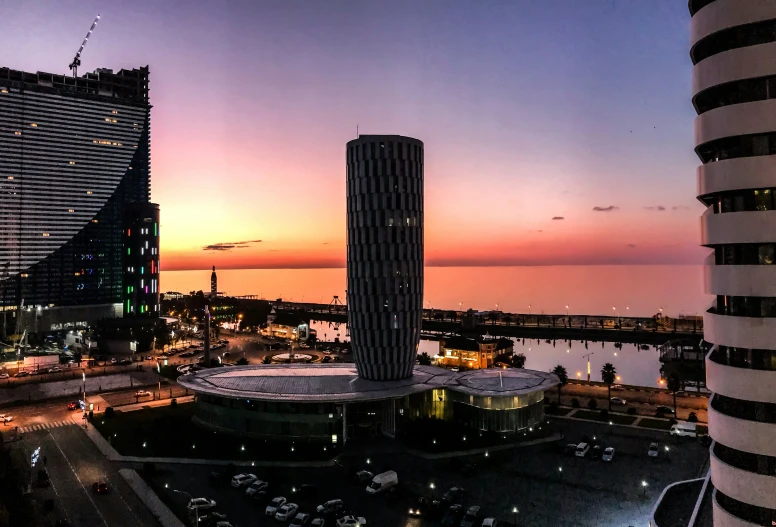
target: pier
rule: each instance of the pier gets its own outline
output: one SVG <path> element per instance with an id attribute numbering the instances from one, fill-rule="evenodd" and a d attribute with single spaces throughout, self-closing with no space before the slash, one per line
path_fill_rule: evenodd
<path id="1" fill-rule="evenodd" d="M 701 339 L 703 334 L 703 322 L 701 317 L 669 317 L 657 315 L 652 317 L 619 316 L 615 314 L 602 316 L 567 314 L 484 312 L 424 309 L 422 327 L 423 333 L 464 333 L 495 336 L 558 340 L 568 339 L 653 344 L 661 344 L 674 339 Z M 343 323 L 347 323 L 347 307 L 335 297 L 330 304 L 294 302 L 280 300 L 268 301 L 277 311 L 293 311 L 308 319 Z M 237 297 L 244 300 L 261 300 L 256 296 Z"/>

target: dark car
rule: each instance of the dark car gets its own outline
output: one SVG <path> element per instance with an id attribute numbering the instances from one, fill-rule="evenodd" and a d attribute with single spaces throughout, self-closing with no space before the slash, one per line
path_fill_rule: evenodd
<path id="1" fill-rule="evenodd" d="M 307 497 L 313 497 L 317 495 L 318 490 L 316 484 L 303 484 L 299 486 L 292 487 L 291 492 L 292 496 Z"/>
<path id="2" fill-rule="evenodd" d="M 128 365 L 132 364 L 132 360 L 130 359 L 124 359 L 118 362 L 120 363 L 118 364 L 123 365 Z"/>
<path id="3" fill-rule="evenodd" d="M 94 482 L 92 486 L 92 489 L 95 494 L 108 494 L 109 492 L 109 488 L 106 482 Z"/>
<path id="4" fill-rule="evenodd" d="M 410 506 L 409 511 L 410 516 L 415 517 L 424 517 L 430 520 L 437 520 L 442 516 L 443 508 L 441 502 L 437 500 L 430 500 L 425 497 L 419 497 L 415 506 Z"/>
<path id="5" fill-rule="evenodd" d="M 80 408 L 80 406 L 79 402 L 70 402 L 67 407 L 69 411 L 73 411 Z"/>
<path id="6" fill-rule="evenodd" d="M 674 410 L 672 407 L 664 405 L 658 405 L 656 408 L 656 414 L 674 414 Z"/>
<path id="7" fill-rule="evenodd" d="M 453 504 L 449 508 L 444 517 L 441 524 L 444 527 L 457 527 L 464 515 L 465 511 L 463 505 L 459 504 Z"/>
<path id="8" fill-rule="evenodd" d="M 444 503 L 452 504 L 453 503 L 460 503 L 465 493 L 465 489 L 461 487 L 452 487 L 443 495 L 441 501 Z"/>

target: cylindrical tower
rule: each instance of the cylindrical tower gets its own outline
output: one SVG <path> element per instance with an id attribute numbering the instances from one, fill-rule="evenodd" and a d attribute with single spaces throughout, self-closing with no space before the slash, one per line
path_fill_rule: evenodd
<path id="1" fill-rule="evenodd" d="M 417 139 L 393 135 L 362 135 L 347 144 L 347 304 L 350 335 L 355 361 L 360 377 L 372 380 L 392 380 L 410 377 L 413 371 L 420 335 L 423 299 L 423 158 L 424 154 L 423 143 Z"/>
<path id="2" fill-rule="evenodd" d="M 691 0 L 691 57 L 693 64 L 693 103 L 698 114 L 695 123 L 695 150 L 702 163 L 697 172 L 698 198 L 708 207 L 701 219 L 702 244 L 714 250 L 705 265 L 705 291 L 717 298 L 704 316 L 705 339 L 714 345 L 706 359 L 707 385 L 713 393 L 708 406 L 709 432 L 713 440 L 711 451 L 711 475 L 715 491 L 713 502 L 714 526 L 774 525 L 776 521 L 776 342 L 776 160 L 776 2 L 769 0 Z"/>

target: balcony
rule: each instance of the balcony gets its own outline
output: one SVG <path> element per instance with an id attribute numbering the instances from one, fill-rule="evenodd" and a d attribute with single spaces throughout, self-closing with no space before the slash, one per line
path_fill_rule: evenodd
<path id="1" fill-rule="evenodd" d="M 716 443 L 712 446 L 710 462 L 712 478 L 712 482 L 717 490 L 734 499 L 744 503 L 770 509 L 776 509 L 776 476 L 762 475 L 735 467 L 723 461 L 716 455 Z"/>
<path id="2" fill-rule="evenodd" d="M 704 292 L 711 295 L 744 296 L 776 297 L 776 265 L 704 265 Z M 709 263 L 708 258 L 705 263 Z M 711 261 L 713 262 L 713 255 Z"/>
<path id="3" fill-rule="evenodd" d="M 691 19 L 690 29 L 691 33 L 690 38 L 692 46 L 707 36 L 728 28 L 761 20 L 776 18 L 776 4 L 769 2 L 742 2 L 738 0 L 716 0 L 699 10 Z"/>
<path id="4" fill-rule="evenodd" d="M 706 358 L 707 388 L 713 392 L 737 399 L 776 404 L 776 392 L 773 388 L 776 384 L 776 371 L 751 369 L 725 365 L 714 360 L 714 350 Z M 706 331 L 706 340 L 711 338 L 709 325 Z M 747 320 L 773 320 L 771 319 L 743 319 Z M 726 317 L 733 319 L 741 319 L 744 317 Z M 772 425 L 775 433 L 776 425 Z M 724 444 L 729 444 L 724 441 L 720 441 Z M 752 346 L 739 346 L 743 347 L 754 347 Z M 708 411 L 711 413 L 711 406 Z"/>
<path id="5" fill-rule="evenodd" d="M 718 492 L 715 490 L 713 494 L 713 499 L 712 503 L 714 527 L 757 527 L 761 525 L 770 525 L 770 523 L 766 524 L 762 523 L 751 523 L 738 517 L 727 510 L 719 502 L 723 500 L 718 500 Z"/>
<path id="6" fill-rule="evenodd" d="M 776 42 L 733 49 L 709 57 L 696 64 L 693 69 L 692 90 L 693 96 L 708 88 L 719 85 L 744 79 L 749 79 L 770 76 L 776 74 Z"/>
<path id="7" fill-rule="evenodd" d="M 703 196 L 730 191 L 748 189 L 767 188 L 773 186 L 776 182 L 776 155 L 744 157 L 727 159 L 701 165 L 696 169 L 697 189 L 697 195 Z"/>
<path id="8" fill-rule="evenodd" d="M 760 422 L 732 416 L 719 410 L 714 403 L 715 393 L 710 401 L 708 407 L 708 421 L 710 433 L 715 440 L 731 448 L 754 454 L 776 457 L 776 444 L 773 440 L 776 435 L 776 423 Z"/>
<path id="9" fill-rule="evenodd" d="M 776 349 L 776 318 L 762 318 L 721 315 L 710 310 L 703 314 L 704 324 L 704 338 L 709 342 L 719 345 L 741 348 L 760 349 Z"/>
<path id="10" fill-rule="evenodd" d="M 701 217 L 701 244 L 707 246 L 726 244 L 757 243 L 776 243 L 776 211 L 759 211 L 733 212 L 714 215 L 713 210 L 710 206 Z"/>
<path id="11" fill-rule="evenodd" d="M 695 147 L 699 146 L 714 140 L 729 137 L 766 133 L 776 131 L 776 99 L 766 100 L 721 107 L 707 112 L 697 116 L 694 123 L 695 133 Z"/>

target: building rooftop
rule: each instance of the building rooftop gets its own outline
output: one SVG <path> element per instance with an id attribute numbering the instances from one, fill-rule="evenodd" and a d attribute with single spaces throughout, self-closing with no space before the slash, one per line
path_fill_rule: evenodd
<path id="1" fill-rule="evenodd" d="M 470 395 L 491 396 L 518 396 L 555 387 L 559 381 L 553 374 L 523 369 L 486 369 L 462 372 L 455 372 L 432 366 L 415 366 L 413 377 L 392 381 L 371 381 L 358 377 L 354 364 L 294 364 L 290 365 L 257 365 L 210 369 L 179 377 L 179 384 L 196 392 L 226 397 L 276 401 L 280 400 L 302 402 L 348 402 L 389 399 L 438 388 L 445 388 Z"/>

